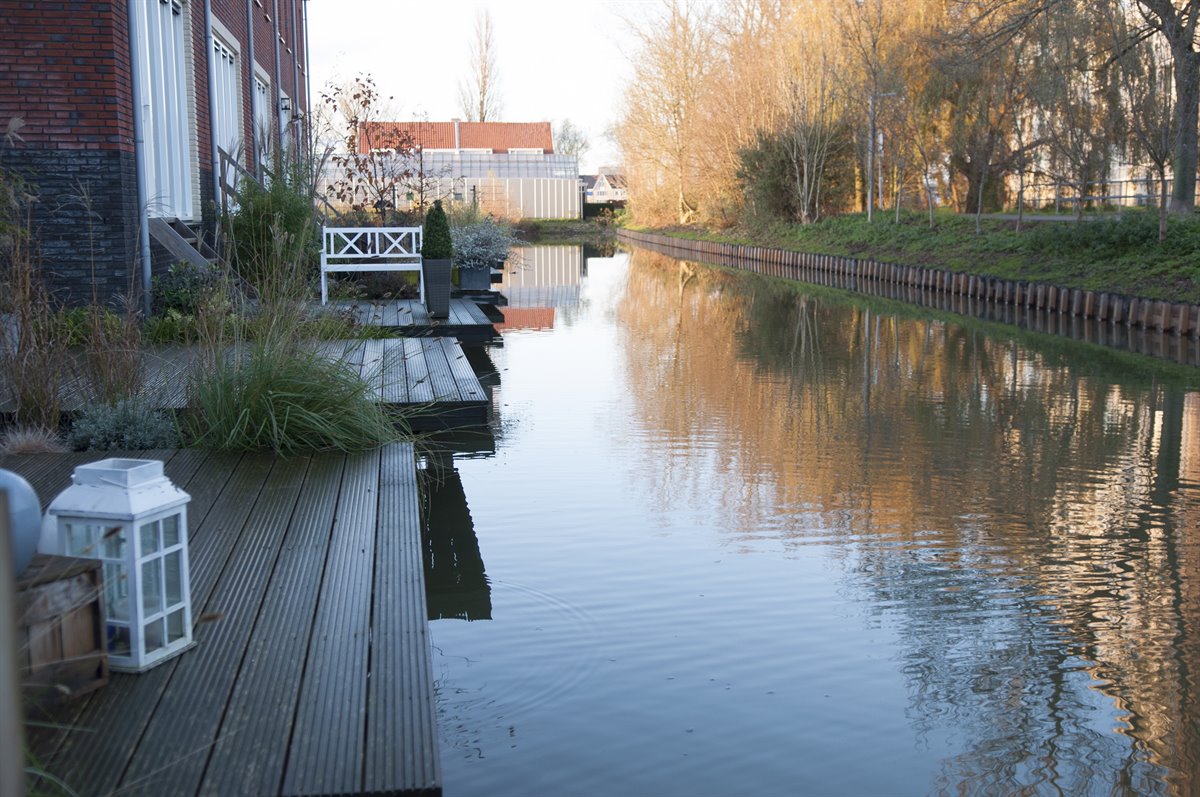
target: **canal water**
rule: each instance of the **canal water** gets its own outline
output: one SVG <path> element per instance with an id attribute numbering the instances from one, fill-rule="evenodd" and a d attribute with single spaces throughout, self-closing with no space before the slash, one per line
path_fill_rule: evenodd
<path id="1" fill-rule="evenodd" d="M 503 343 L 478 360 L 495 371 L 493 433 L 429 461 L 427 569 L 441 754 L 446 795 L 916 795 L 935 794 L 1196 795 L 1200 782 L 1200 395 L 1178 371 L 1080 344 L 1004 333 L 748 275 L 708 268 L 641 251 L 602 258 L 561 246 L 511 266 Z"/>

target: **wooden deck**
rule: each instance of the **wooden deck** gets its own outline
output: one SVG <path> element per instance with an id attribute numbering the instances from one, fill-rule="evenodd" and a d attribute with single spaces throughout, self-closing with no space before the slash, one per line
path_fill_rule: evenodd
<path id="1" fill-rule="evenodd" d="M 330 357 L 344 360 L 370 382 L 378 399 L 388 405 L 404 409 L 406 419 L 414 430 L 420 431 L 487 424 L 490 416 L 490 397 L 476 376 L 465 353 L 455 338 L 399 338 L 359 341 L 334 341 L 320 344 L 321 350 Z M 162 347 L 147 351 L 143 366 L 144 394 L 159 408 L 178 410 L 186 408 L 188 400 L 188 383 L 199 360 L 195 351 L 182 347 Z M 64 411 L 70 413 L 81 411 L 93 401 L 85 381 L 76 372 L 61 389 Z M 0 414 L 12 413 L 16 406 L 10 392 L 0 387 Z"/>
<path id="2" fill-rule="evenodd" d="M 436 794 L 441 792 L 414 453 L 410 444 L 396 444 L 361 455 L 323 454 L 284 460 L 261 454 L 228 454 L 190 450 L 142 453 L 166 461 L 167 476 L 190 493 L 189 534 L 196 647 L 141 675 L 113 674 L 108 685 L 63 707 L 51 718 L 57 727 L 30 727 L 30 747 L 46 769 L 81 794 L 203 795 Z M 0 457 L 0 466 L 21 473 L 33 484 L 44 504 L 67 485 L 74 466 L 100 458 L 96 453 Z"/>
<path id="3" fill-rule="evenodd" d="M 330 302 L 327 307 L 347 313 L 360 325 L 383 327 L 399 335 L 414 337 L 453 337 L 465 343 L 488 343 L 498 336 L 494 325 L 477 303 L 467 299 L 454 298 L 450 300 L 449 316 L 445 319 L 431 319 L 424 305 L 420 301 L 403 299 L 383 301 L 340 301 Z"/>

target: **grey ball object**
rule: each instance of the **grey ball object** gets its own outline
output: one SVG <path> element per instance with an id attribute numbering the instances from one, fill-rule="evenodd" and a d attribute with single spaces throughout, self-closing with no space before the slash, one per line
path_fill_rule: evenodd
<path id="1" fill-rule="evenodd" d="M 0 490 L 7 492 L 9 529 L 8 536 L 15 576 L 19 576 L 25 569 L 35 554 L 41 533 L 42 518 L 38 496 L 29 483 L 19 475 L 10 471 L 0 469 Z"/>

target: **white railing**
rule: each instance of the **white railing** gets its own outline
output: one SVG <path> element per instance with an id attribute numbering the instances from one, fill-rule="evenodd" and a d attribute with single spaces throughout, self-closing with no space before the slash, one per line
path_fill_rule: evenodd
<path id="1" fill-rule="evenodd" d="M 421 270 L 422 227 L 343 228 L 322 227 L 321 292 L 322 305 L 328 302 L 327 274 L 337 272 L 411 271 L 417 273 L 420 300 L 424 302 L 424 286 Z"/>

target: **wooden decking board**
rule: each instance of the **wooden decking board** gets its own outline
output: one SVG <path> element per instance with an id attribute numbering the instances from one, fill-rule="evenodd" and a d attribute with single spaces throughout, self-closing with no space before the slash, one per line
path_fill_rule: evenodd
<path id="1" fill-rule="evenodd" d="M 207 602 L 195 604 L 196 610 L 218 619 L 195 627 L 196 649 L 180 657 L 169 685 L 121 784 L 121 790 L 149 795 L 196 794 L 227 703 L 236 682 L 251 630 L 256 620 L 302 483 L 294 474 L 307 472 L 308 458 L 290 460 L 278 460 L 267 477 L 239 534 L 229 560 Z M 164 771 L 163 761 L 174 762 Z"/>
<path id="2" fill-rule="evenodd" d="M 289 795 L 324 794 L 349 794 L 361 791 L 366 711 L 372 575 L 377 518 L 379 481 L 379 451 L 348 457 L 330 545 L 330 554 L 323 578 L 297 714 L 282 792 Z"/>
<path id="3" fill-rule="evenodd" d="M 89 793 L 106 794 L 117 787 L 168 684 L 185 653 L 139 676 L 114 676 L 106 687 L 95 692 L 78 715 L 77 726 L 85 730 L 71 733 L 64 738 L 57 752 L 55 773 L 69 783 L 86 785 Z M 227 545 L 205 544 L 208 540 L 235 537 L 230 525 L 241 529 L 242 523 L 231 523 L 229 517 L 205 518 L 194 531 L 189 513 L 189 554 L 193 607 L 204 606 L 212 587 L 211 580 L 204 574 L 217 572 L 215 568 L 204 569 L 205 561 L 219 556 Z M 260 464 L 246 456 L 232 476 L 226 471 L 223 475 L 231 489 L 221 492 L 224 500 L 244 498 L 237 490 L 253 489 L 253 497 L 265 476 L 254 466 Z M 249 514 L 250 505 L 235 505 L 231 514 Z M 87 733 L 88 728 L 105 728 L 104 733 Z M 213 530 L 211 537 L 204 532 Z"/>
<path id="4" fill-rule="evenodd" d="M 365 455 L 315 454 L 307 468 L 265 456 L 184 451 L 168 456 L 168 474 L 194 497 L 189 519 L 195 612 L 216 611 L 223 616 L 197 627 L 198 647 L 139 676 L 115 674 L 109 685 L 59 712 L 75 727 L 95 730 L 51 734 L 47 767 L 82 794 L 133 792 L 145 794 L 312 793 L 440 793 L 423 582 L 414 461 L 411 445 L 396 444 Z M 60 455 L 61 470 L 55 478 L 42 463 L 47 483 L 67 480 L 75 458 Z"/>
<path id="5" fill-rule="evenodd" d="M 434 397 L 424 350 L 426 342 L 416 339 L 406 338 L 401 340 L 403 353 L 406 363 L 407 384 L 409 393 L 408 402 L 418 405 L 434 403 Z"/>
<path id="6" fill-rule="evenodd" d="M 344 456 L 320 456 L 311 462 L 257 621 L 248 644 L 237 685 L 230 700 L 199 793 L 212 795 L 276 793 L 280 787 L 317 597 L 342 478 Z"/>
<path id="7" fill-rule="evenodd" d="M 383 341 L 375 339 L 365 341 L 360 373 L 360 377 L 370 386 L 371 396 L 377 401 L 382 399 L 382 388 L 384 380 Z"/>
<path id="8" fill-rule="evenodd" d="M 228 476 L 205 519 L 192 532 L 189 519 L 189 562 L 191 574 L 191 590 L 193 607 L 202 607 L 206 605 L 220 575 L 227 563 L 263 483 L 271 471 L 272 459 L 269 455 L 253 453 L 241 456 L 234 471 Z"/>
<path id="9" fill-rule="evenodd" d="M 486 401 L 486 395 L 465 354 L 457 343 L 442 339 L 443 349 L 459 390 L 459 394 L 462 401 Z"/>
<path id="10" fill-rule="evenodd" d="M 457 401 L 461 400 L 458 395 L 457 384 L 442 346 L 430 347 L 426 350 L 426 364 L 428 369 L 435 402 L 439 403 Z"/>
<path id="11" fill-rule="evenodd" d="M 418 505 L 401 497 L 417 491 L 411 444 L 391 447 L 383 452 L 380 475 L 379 537 L 374 575 L 374 631 L 372 636 L 367 744 L 364 789 L 372 793 L 391 786 L 415 791 L 441 786 L 441 771 L 436 749 L 428 749 L 429 740 L 436 739 L 432 670 L 424 588 L 421 531 Z"/>
<path id="12" fill-rule="evenodd" d="M 381 401 L 386 405 L 408 405 L 413 403 L 411 396 L 411 384 L 413 380 L 409 373 L 410 368 L 413 364 L 409 360 L 403 338 L 383 340 L 383 375 L 381 390 Z"/>
<path id="13" fill-rule="evenodd" d="M 473 342 L 482 342 L 492 339 L 495 335 L 494 325 L 477 303 L 468 299 L 451 298 L 447 319 L 432 319 L 429 315 L 427 309 L 420 301 L 411 299 L 399 299 L 382 301 L 332 302 L 326 307 L 347 314 L 359 324 L 390 329 L 402 336 L 454 337 Z"/>

